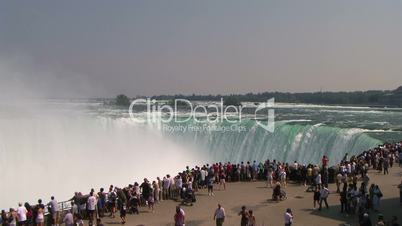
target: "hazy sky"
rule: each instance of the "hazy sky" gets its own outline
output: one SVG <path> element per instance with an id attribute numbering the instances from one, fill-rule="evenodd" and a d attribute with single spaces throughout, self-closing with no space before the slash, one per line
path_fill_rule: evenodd
<path id="1" fill-rule="evenodd" d="M 110 97 L 120 93 L 134 95 L 210 93 L 216 94 L 273 91 L 293 91 L 393 89 L 402 84 L 402 0 L 296 0 L 292 1 L 282 0 L 270 1 L 209 0 L 195 1 L 188 0 L 134 1 L 100 0 L 38 1 L 2 0 L 0 4 L 0 87 L 3 95 L 36 95 L 60 97 Z"/>

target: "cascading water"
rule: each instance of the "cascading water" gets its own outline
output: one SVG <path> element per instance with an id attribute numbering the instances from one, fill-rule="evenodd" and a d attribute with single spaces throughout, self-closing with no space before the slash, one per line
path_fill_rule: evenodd
<path id="1" fill-rule="evenodd" d="M 186 132 L 165 130 L 161 124 L 142 124 L 128 118 L 127 109 L 118 109 L 91 102 L 77 103 L 63 102 L 17 108 L 0 105 L 0 173 L 3 182 L 0 193 L 0 208 L 15 207 L 18 201 L 34 202 L 38 198 L 48 200 L 51 195 L 55 195 L 59 201 L 69 198 L 76 191 L 88 192 L 90 188 L 106 187 L 111 184 L 123 186 L 148 176 L 151 180 L 158 176 L 163 176 L 168 173 L 173 174 L 187 165 L 191 166 L 213 161 L 230 161 L 234 162 L 273 159 L 280 161 L 308 163 L 318 163 L 323 155 L 328 155 L 332 165 L 340 160 L 346 151 L 352 155 L 376 146 L 388 137 L 402 137 L 399 132 L 387 132 L 392 124 L 400 127 L 401 111 L 378 111 L 374 112 L 339 109 L 333 112 L 301 107 L 297 109 L 285 108 L 285 110 L 277 109 L 278 115 L 274 133 L 270 133 L 258 125 L 255 120 L 246 117 L 237 123 L 221 122 L 206 124 L 207 128 L 219 127 L 234 128 L 234 131 L 223 131 L 213 129 L 191 130 L 191 127 L 201 126 L 198 122 L 191 120 L 185 123 L 166 123 L 165 126 L 187 126 Z M 377 138 L 373 138 L 373 131 L 364 128 L 373 128 L 381 132 Z M 146 113 L 136 112 L 140 116 L 145 117 Z M 328 122 L 329 118 L 336 123 Z"/>
<path id="2" fill-rule="evenodd" d="M 206 151 L 204 155 L 210 156 L 211 159 L 217 161 L 228 161 L 235 162 L 256 160 L 261 161 L 268 159 L 288 162 L 297 161 L 303 163 L 319 163 L 323 155 L 327 155 L 330 159 L 330 163 L 334 164 L 340 161 L 345 153 L 356 154 L 374 147 L 383 142 L 364 133 L 363 129 L 344 129 L 325 126 L 320 123 L 313 125 L 282 122 L 276 122 L 275 133 L 268 132 L 258 125 L 255 120 L 245 119 L 234 128 L 243 128 L 243 131 L 237 130 L 230 131 L 198 130 L 188 130 L 184 133 L 180 132 L 168 133 L 171 137 L 181 143 L 190 143 Z M 193 121 L 187 123 L 187 127 L 191 124 L 195 124 Z M 190 128 L 197 126 L 191 125 Z"/>
<path id="3" fill-rule="evenodd" d="M 66 200 L 72 197 L 75 191 L 87 193 L 92 188 L 98 189 L 102 187 L 106 188 L 111 184 L 123 187 L 129 183 L 142 182 L 143 177 L 148 177 L 152 181 L 158 176 L 162 176 L 179 172 L 184 165 L 193 163 L 198 155 L 163 137 L 160 131 L 154 130 L 140 124 L 134 123 L 129 118 L 112 118 L 78 113 L 60 112 L 50 114 L 43 111 L 37 114 L 8 115 L 0 117 L 0 173 L 2 180 L 0 196 L 0 208 L 16 207 L 18 202 L 25 202 L 36 203 L 37 198 L 41 198 L 46 201 L 53 195 L 60 201 Z"/>

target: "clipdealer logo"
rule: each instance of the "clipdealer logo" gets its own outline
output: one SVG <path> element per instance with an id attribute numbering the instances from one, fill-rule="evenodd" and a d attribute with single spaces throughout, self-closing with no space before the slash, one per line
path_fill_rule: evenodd
<path id="1" fill-rule="evenodd" d="M 190 101 L 186 99 L 175 99 L 174 102 L 169 104 L 160 102 L 154 99 L 149 98 L 145 99 L 141 98 L 142 99 L 136 99 L 132 101 L 129 107 L 129 115 L 132 120 L 141 123 L 155 123 L 166 124 L 174 122 L 175 123 L 184 123 L 192 120 L 197 123 L 203 123 L 216 125 L 217 123 L 224 122 L 238 125 L 243 119 L 243 110 L 247 107 L 231 105 L 224 105 L 223 97 L 219 103 L 215 103 L 201 106 L 201 104 L 195 105 Z M 275 129 L 275 101 L 273 97 L 266 102 L 258 104 L 255 108 L 254 115 L 254 119 L 257 125 L 267 131 L 273 133 Z M 134 112 L 134 108 L 137 106 L 146 106 L 146 117 L 138 117 Z M 179 115 L 179 108 L 186 108 L 186 114 Z M 222 131 L 229 131 L 229 129 L 221 128 Z M 230 125 L 230 128 L 237 128 L 233 125 Z M 204 117 L 199 117 L 200 113 Z M 211 128 L 205 126 L 202 128 Z"/>
<path id="2" fill-rule="evenodd" d="M 274 108 L 275 102 L 274 98 L 270 98 L 266 103 L 260 103 L 257 107 L 255 111 L 254 116 L 258 125 L 267 131 L 273 133 L 275 129 L 275 110 Z M 257 120 L 257 113 L 265 108 L 267 111 L 267 121 L 265 125 L 262 121 Z"/>

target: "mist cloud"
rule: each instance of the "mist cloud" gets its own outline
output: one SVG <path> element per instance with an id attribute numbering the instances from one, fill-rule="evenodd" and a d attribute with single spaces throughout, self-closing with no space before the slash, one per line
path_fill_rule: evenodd
<path id="1" fill-rule="evenodd" d="M 31 58 L 24 54 L 21 54 L 10 57 L 0 57 L 0 86 L 1 94 L 0 99 L 6 100 L 25 99 L 62 98 L 96 97 L 96 93 L 100 94 L 96 81 L 92 81 L 88 76 L 81 74 L 77 74 L 56 68 L 48 68 L 48 70 L 44 70 L 40 69 L 33 63 Z"/>

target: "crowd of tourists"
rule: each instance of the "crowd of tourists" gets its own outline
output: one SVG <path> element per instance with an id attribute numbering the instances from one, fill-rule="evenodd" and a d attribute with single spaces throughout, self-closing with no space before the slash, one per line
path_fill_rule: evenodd
<path id="1" fill-rule="evenodd" d="M 360 225 L 367 226 L 372 225 L 369 216 L 371 210 L 379 212 L 383 195 L 380 186 L 369 182 L 368 170 L 373 169 L 386 175 L 390 167 L 397 163 L 402 166 L 402 142 L 394 144 L 386 144 L 364 152 L 356 156 L 345 155 L 340 163 L 330 167 L 328 156 L 323 156 L 321 164 L 301 164 L 297 162 L 286 163 L 273 160 L 234 163 L 229 162 L 225 163 L 218 162 L 211 165 L 196 166 L 192 168 L 188 166 L 181 172 L 173 176 L 168 174 L 161 178 L 150 181 L 146 178 L 140 183 L 134 182 L 124 187 L 110 185 L 106 191 L 103 187 L 98 192 L 93 189 L 86 194 L 77 191 L 70 200 L 69 209 L 61 209 L 55 198 L 51 196 L 50 203 L 44 204 L 40 198 L 37 204 L 33 205 L 20 203 L 16 209 L 10 208 L 8 212 L 2 210 L 0 222 L 4 226 L 44 226 L 45 222 L 49 225 L 58 225 L 62 223 L 68 226 L 77 225 L 83 225 L 83 219 L 87 219 L 90 225 L 102 225 L 102 218 L 106 216 L 114 218 L 118 215 L 123 225 L 126 221 L 126 214 L 140 214 L 140 208 L 147 208 L 151 212 L 155 211 L 156 204 L 164 200 L 178 200 L 185 204 L 191 204 L 196 202 L 196 193 L 200 190 L 207 190 L 209 196 L 214 196 L 214 188 L 219 186 L 219 190 L 225 190 L 228 182 L 265 180 L 267 187 L 272 188 L 272 199 L 278 201 L 286 199 L 286 187 L 289 180 L 305 186 L 307 192 L 312 192 L 314 209 L 321 211 L 324 203 L 327 210 L 329 206 L 327 199 L 331 192 L 328 188 L 328 183 L 336 183 L 336 192 L 339 193 L 341 207 L 340 212 L 350 215 L 358 215 Z M 256 226 L 256 220 L 252 211 L 243 206 L 240 212 L 242 226 Z M 225 213 L 224 208 L 219 204 L 213 215 L 217 226 L 224 225 Z M 185 225 L 185 214 L 183 209 L 178 206 L 173 218 L 177 226 Z M 285 225 L 291 225 L 294 217 L 291 209 L 287 209 L 284 215 Z M 402 205 L 402 181 L 401 183 L 401 201 Z M 392 221 L 397 221 L 396 217 Z M 399 225 L 396 223 L 391 226 Z"/>

